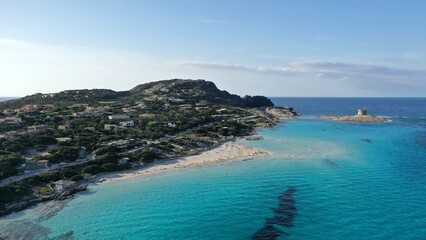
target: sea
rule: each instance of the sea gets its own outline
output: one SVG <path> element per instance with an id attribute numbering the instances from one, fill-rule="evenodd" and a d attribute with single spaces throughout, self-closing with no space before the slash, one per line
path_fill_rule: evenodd
<path id="1" fill-rule="evenodd" d="M 0 102 L 10 100 L 16 99 L 16 97 L 0 97 Z"/>
<path id="2" fill-rule="evenodd" d="M 426 98 L 271 98 L 277 106 L 292 106 L 301 115 L 298 119 L 286 121 L 271 129 L 258 128 L 258 134 L 264 138 L 259 141 L 238 140 L 243 144 L 267 150 L 274 153 L 270 156 L 225 163 L 212 166 L 182 170 L 137 178 L 125 181 L 97 185 L 65 202 L 61 210 L 50 216 L 40 214 L 55 205 L 44 204 L 0 219 L 0 239 L 12 239 L 17 236 L 23 236 L 27 239 L 191 239 L 197 240 L 204 239 L 291 239 L 295 240 L 328 239 L 344 240 L 375 239 L 426 239 Z M 358 108 L 365 108 L 370 114 L 390 118 L 388 123 L 361 123 L 337 122 L 317 119 L 321 115 L 354 115 Z"/>

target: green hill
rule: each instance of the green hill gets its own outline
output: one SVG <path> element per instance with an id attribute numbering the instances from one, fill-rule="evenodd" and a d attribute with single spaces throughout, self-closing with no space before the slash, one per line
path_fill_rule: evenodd
<path id="1" fill-rule="evenodd" d="M 223 90 L 219 90 L 213 82 L 202 80 L 193 80 L 174 79 L 170 80 L 165 80 L 141 84 L 128 91 L 116 91 L 105 89 L 98 89 L 68 90 L 57 93 L 44 94 L 39 93 L 21 98 L 7 101 L 0 103 L 0 110 L 9 109 L 14 109 L 19 108 L 27 104 L 52 104 L 56 106 L 67 106 L 77 103 L 88 104 L 94 106 L 100 105 L 103 102 L 109 102 L 132 103 L 146 99 L 168 99 L 177 101 L 182 100 L 186 102 L 206 101 L 207 102 L 234 106 L 243 107 L 260 107 L 273 106 L 273 103 L 267 98 L 263 96 L 249 96 L 241 97 Z"/>

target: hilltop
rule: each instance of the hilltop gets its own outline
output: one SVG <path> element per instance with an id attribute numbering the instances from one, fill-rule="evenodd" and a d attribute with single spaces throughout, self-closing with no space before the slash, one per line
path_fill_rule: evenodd
<path id="1" fill-rule="evenodd" d="M 49 93 L 47 94 L 39 93 L 21 98 L 2 102 L 0 102 L 0 110 L 11 109 L 17 109 L 29 104 L 44 105 L 49 104 L 53 104 L 58 107 L 68 106 L 74 104 L 88 104 L 94 106 L 99 106 L 106 102 L 114 102 L 126 104 L 131 104 L 138 101 L 149 100 L 153 101 L 158 100 L 168 100 L 171 102 L 189 102 L 206 101 L 204 102 L 243 107 L 271 107 L 275 105 L 267 98 L 263 96 L 249 96 L 241 97 L 223 90 L 219 90 L 213 82 L 202 80 L 193 80 L 173 79 L 171 80 L 164 80 L 141 84 L 127 91 L 115 91 L 107 89 L 94 89 L 68 90 L 57 93 Z"/>

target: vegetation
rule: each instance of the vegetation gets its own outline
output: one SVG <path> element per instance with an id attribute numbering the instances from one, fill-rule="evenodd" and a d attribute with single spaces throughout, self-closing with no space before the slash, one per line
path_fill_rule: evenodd
<path id="1" fill-rule="evenodd" d="M 27 185 L 19 184 L 9 184 L 11 185 L 4 186 L 0 186 L 0 207 L 3 208 L 5 204 L 12 202 L 17 201 L 21 199 L 28 193 L 29 189 Z"/>
<path id="2" fill-rule="evenodd" d="M 0 155 L 0 179 L 3 179 L 17 174 L 17 172 L 16 167 L 24 163 L 25 161 L 26 160 L 19 155 L 17 154 L 9 154 L 7 155 Z"/>
<path id="3" fill-rule="evenodd" d="M 82 90 L 71 90 L 53 94 L 37 94 L 0 103 L 0 120 L 6 117 L 16 119 L 15 123 L 5 123 L 0 121 L 0 180 L 15 175 L 29 174 L 33 171 L 53 167 L 57 172 L 42 173 L 23 183 L 8 186 L 0 191 L 0 204 L 18 199 L 26 194 L 34 192 L 44 195 L 52 192 L 51 183 L 60 179 L 79 181 L 84 180 L 83 173 L 94 174 L 117 171 L 129 168 L 133 165 L 150 163 L 158 159 L 175 157 L 193 153 L 237 136 L 243 136 L 252 133 L 255 126 L 269 126 L 275 119 L 266 109 L 274 105 L 268 98 L 261 96 L 249 96 L 241 97 L 218 89 L 214 83 L 202 80 L 188 80 L 175 79 L 138 85 L 129 91 L 118 92 L 104 89 Z M 290 108 L 282 111 L 289 116 L 295 115 Z M 111 115 L 126 115 L 123 117 L 115 117 Z M 2 198 L 4 193 L 11 197 Z M 118 161 L 125 157 L 129 160 Z"/>
<path id="4" fill-rule="evenodd" d="M 47 183 L 57 181 L 61 179 L 61 178 L 57 172 L 50 172 L 48 173 L 44 173 L 40 174 L 35 177 L 36 180 L 39 181 Z"/>
<path id="5" fill-rule="evenodd" d="M 91 165 L 86 167 L 81 171 L 84 173 L 94 174 L 93 175 L 103 172 L 104 172 L 104 168 L 100 167 L 102 166 L 96 165 Z"/>
<path id="6" fill-rule="evenodd" d="M 50 154 L 48 158 L 51 163 L 57 163 L 63 161 L 71 161 L 75 160 L 79 157 L 79 153 L 80 149 L 77 147 L 72 147 L 63 146 L 59 147 L 49 150 L 49 154 Z"/>
<path id="7" fill-rule="evenodd" d="M 151 148 L 144 148 L 141 152 L 141 161 L 144 163 L 150 163 L 154 161 L 155 160 L 160 158 L 159 154 L 155 152 L 155 150 Z"/>

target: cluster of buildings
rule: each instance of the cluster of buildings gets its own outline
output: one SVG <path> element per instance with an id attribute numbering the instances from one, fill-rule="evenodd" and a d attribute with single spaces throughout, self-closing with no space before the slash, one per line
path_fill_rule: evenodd
<path id="1" fill-rule="evenodd" d="M 10 124 L 14 124 L 21 123 L 22 121 L 22 119 L 18 117 L 5 117 L 7 118 L 0 119 L 0 125 L 1 123 Z"/>
<path id="2" fill-rule="evenodd" d="M 50 130 L 54 130 L 54 127 L 52 126 L 46 125 L 42 124 L 44 125 L 35 125 L 27 127 L 27 132 L 32 133 L 42 132 Z"/>
<path id="3" fill-rule="evenodd" d="M 118 127 L 132 127 L 135 125 L 133 120 L 129 120 L 131 121 L 122 121 L 117 124 L 105 124 L 104 127 L 105 130 L 112 130 Z M 109 118 L 107 119 L 112 120 L 123 120 L 130 119 L 130 116 L 126 115 L 111 115 L 107 117 Z"/>
<path id="4" fill-rule="evenodd" d="M 6 109 L 2 112 L 7 115 L 15 113 L 30 113 L 44 110 L 55 107 L 51 104 L 38 105 L 40 104 L 28 104 L 21 107 L 22 108 L 14 109 Z"/>
<path id="5" fill-rule="evenodd" d="M 80 118 L 81 117 L 94 117 L 101 116 L 105 114 L 113 114 L 110 112 L 110 108 L 109 106 L 101 107 L 91 107 L 86 104 L 75 104 L 73 105 L 68 107 L 68 108 L 73 109 L 81 108 L 85 108 L 85 110 L 83 111 L 75 112 L 71 115 L 74 117 Z"/>

